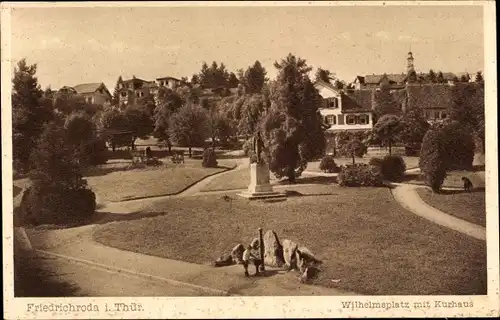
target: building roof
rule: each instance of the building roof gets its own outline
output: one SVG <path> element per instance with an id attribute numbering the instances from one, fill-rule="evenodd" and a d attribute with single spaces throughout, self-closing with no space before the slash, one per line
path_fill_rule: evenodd
<path id="1" fill-rule="evenodd" d="M 374 75 L 376 74 L 370 75 L 366 75 L 364 78 L 364 83 L 367 84 L 379 84 L 383 77 L 386 76 L 390 82 L 400 83 L 404 82 L 406 78 L 406 74 L 402 73 L 403 74 L 390 74 Z"/>
<path id="2" fill-rule="evenodd" d="M 79 94 L 86 93 L 92 93 L 96 91 L 102 86 L 104 86 L 104 84 L 102 83 L 88 83 L 84 84 L 79 84 L 73 87 L 75 91 Z"/>
<path id="3" fill-rule="evenodd" d="M 341 90 L 337 89 L 333 84 L 326 82 L 322 80 L 316 80 L 313 85 L 316 87 L 318 85 L 328 88 L 336 92 L 339 92 L 339 94 Z"/>
<path id="4" fill-rule="evenodd" d="M 446 84 L 409 84 L 406 89 L 408 98 L 407 105 L 408 109 L 418 108 L 423 109 L 444 109 L 449 108 L 452 102 L 453 86 Z"/>
<path id="5" fill-rule="evenodd" d="M 166 77 L 160 77 L 155 79 L 158 80 L 167 80 L 172 79 L 178 81 L 182 81 L 179 79 L 174 77 L 168 76 L 164 76 Z"/>
<path id="6" fill-rule="evenodd" d="M 349 90 L 341 94 L 342 104 L 342 113 L 368 112 L 372 110 L 372 106 L 373 96 L 374 90 Z"/>

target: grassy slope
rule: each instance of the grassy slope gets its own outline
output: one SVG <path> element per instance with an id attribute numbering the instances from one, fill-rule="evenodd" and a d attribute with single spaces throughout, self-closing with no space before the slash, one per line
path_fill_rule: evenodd
<path id="1" fill-rule="evenodd" d="M 250 202 L 234 196 L 232 206 L 215 196 L 207 196 L 185 199 L 172 199 L 147 209 L 162 214 L 156 217 L 106 224 L 95 232 L 95 239 L 101 243 L 132 251 L 200 263 L 208 263 L 240 242 L 246 243 L 256 236 L 258 228 L 274 229 L 282 239 L 288 238 L 308 247 L 324 260 L 323 271 L 315 283 L 325 286 L 334 286 L 347 290 L 365 294 L 414 295 L 447 294 L 486 294 L 486 250 L 485 243 L 433 224 L 402 209 L 393 199 L 387 189 L 364 188 L 348 189 L 330 186 L 301 187 L 300 192 L 307 194 L 326 193 L 331 195 L 294 197 L 278 203 Z M 340 283 L 334 285 L 330 279 L 341 279 Z"/>
<path id="2" fill-rule="evenodd" d="M 462 192 L 458 193 L 452 191 L 439 194 L 435 194 L 431 190 L 425 189 L 418 189 L 417 192 L 423 200 L 432 206 L 446 213 L 453 215 L 457 217 L 479 225 L 486 226 L 486 218 L 485 195 L 484 191 L 478 191 L 467 193 Z"/>

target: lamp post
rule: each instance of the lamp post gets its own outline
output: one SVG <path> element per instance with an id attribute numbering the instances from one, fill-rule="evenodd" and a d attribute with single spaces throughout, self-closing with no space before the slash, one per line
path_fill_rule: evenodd
<path id="1" fill-rule="evenodd" d="M 265 271 L 264 260 L 264 248 L 263 235 L 262 228 L 260 228 L 258 229 L 259 233 L 259 246 L 261 262 L 260 269 L 261 272 Z"/>

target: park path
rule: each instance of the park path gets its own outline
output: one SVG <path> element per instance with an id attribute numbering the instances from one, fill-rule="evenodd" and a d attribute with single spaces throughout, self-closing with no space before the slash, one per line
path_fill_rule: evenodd
<path id="1" fill-rule="evenodd" d="M 31 242 L 35 252 L 43 256 L 66 260 L 115 273 L 123 274 L 165 284 L 165 295 L 184 295 L 187 290 L 199 296 L 226 296 L 230 295 L 261 296 L 332 295 L 357 295 L 354 293 L 345 292 L 338 289 L 302 284 L 297 279 L 298 273 L 267 267 L 264 276 L 247 278 L 243 277 L 243 268 L 239 265 L 217 268 L 210 265 L 197 264 L 176 260 L 163 258 L 126 251 L 102 245 L 93 241 L 92 236 L 94 225 L 75 228 L 45 231 L 39 230 L 32 230 L 28 231 Z M 141 286 L 141 282 L 137 282 L 136 289 L 127 284 L 127 290 L 137 296 L 146 291 Z M 79 278 L 71 279 L 78 284 Z"/>
<path id="2" fill-rule="evenodd" d="M 465 234 L 474 238 L 485 241 L 486 239 L 486 231 L 485 227 L 454 217 L 435 208 L 423 201 L 416 191 L 417 188 L 426 188 L 425 186 L 421 186 L 406 184 L 392 184 L 393 187 L 391 191 L 395 199 L 402 206 L 415 214 L 440 225 Z M 442 188 L 446 190 L 451 188 Z"/>

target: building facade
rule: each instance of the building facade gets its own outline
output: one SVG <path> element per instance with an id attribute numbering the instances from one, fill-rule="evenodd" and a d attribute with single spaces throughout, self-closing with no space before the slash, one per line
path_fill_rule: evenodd
<path id="1" fill-rule="evenodd" d="M 373 90 L 356 90 L 348 91 L 338 90 L 330 84 L 322 81 L 316 81 L 315 86 L 322 98 L 322 105 L 319 111 L 325 123 L 329 125 L 328 132 L 333 132 L 346 130 L 349 131 L 362 131 L 371 129 L 373 126 L 372 102 Z"/>
<path id="2" fill-rule="evenodd" d="M 86 103 L 90 104 L 101 105 L 101 106 L 108 105 L 111 103 L 112 96 L 107 88 L 104 83 L 88 83 L 86 84 L 79 84 L 73 87 L 74 93 L 78 94 L 84 98 Z M 68 90 L 67 86 L 60 89 L 63 90 Z"/>

